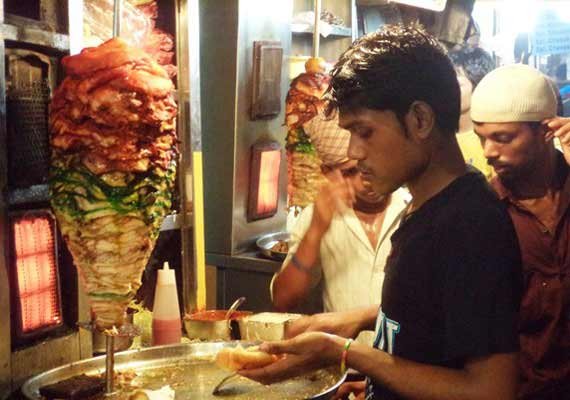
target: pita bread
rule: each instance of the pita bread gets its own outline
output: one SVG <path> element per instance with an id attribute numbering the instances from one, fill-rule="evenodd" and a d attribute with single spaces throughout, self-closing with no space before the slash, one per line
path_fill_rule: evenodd
<path id="1" fill-rule="evenodd" d="M 260 351 L 258 346 L 249 347 L 245 349 L 239 345 L 234 348 L 224 348 L 218 352 L 215 359 L 215 363 L 221 368 L 232 371 L 261 368 L 271 364 L 276 361 L 278 357 L 262 351 Z"/>

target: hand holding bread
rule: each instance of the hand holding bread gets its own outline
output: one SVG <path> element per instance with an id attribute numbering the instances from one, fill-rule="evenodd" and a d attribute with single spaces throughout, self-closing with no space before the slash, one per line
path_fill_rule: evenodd
<path id="1" fill-rule="evenodd" d="M 215 362 L 219 367 L 227 370 L 234 371 L 262 368 L 278 360 L 278 356 L 267 353 L 259 350 L 259 346 L 255 346 L 244 348 L 239 345 L 234 348 L 223 348 L 216 354 Z"/>

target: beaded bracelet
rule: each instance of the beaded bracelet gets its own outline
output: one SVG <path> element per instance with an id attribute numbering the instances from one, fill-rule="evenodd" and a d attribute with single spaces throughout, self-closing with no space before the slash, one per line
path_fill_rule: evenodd
<path id="1" fill-rule="evenodd" d="M 340 369 L 341 375 L 344 375 L 346 372 L 346 363 L 347 359 L 348 351 L 353 341 L 352 337 L 351 339 L 347 339 L 344 345 L 344 348 L 341 356 L 341 360 Z"/>

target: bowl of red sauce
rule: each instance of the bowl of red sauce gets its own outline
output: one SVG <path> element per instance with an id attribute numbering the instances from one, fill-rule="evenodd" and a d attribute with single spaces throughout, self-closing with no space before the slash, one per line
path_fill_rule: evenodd
<path id="1" fill-rule="evenodd" d="M 229 318 L 229 324 L 226 318 L 227 310 L 204 310 L 190 314 L 186 314 L 184 318 L 184 324 L 187 335 L 190 339 L 213 340 L 239 340 L 241 337 L 239 331 L 239 326 L 238 321 L 252 314 L 250 311 L 234 311 Z"/>

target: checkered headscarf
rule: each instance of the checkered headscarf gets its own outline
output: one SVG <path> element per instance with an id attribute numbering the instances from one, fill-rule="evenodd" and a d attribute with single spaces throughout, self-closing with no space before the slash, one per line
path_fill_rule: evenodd
<path id="1" fill-rule="evenodd" d="M 350 132 L 338 126 L 338 112 L 329 118 L 320 113 L 303 125 L 304 130 L 315 147 L 318 155 L 324 165 L 332 167 L 349 160 L 347 155 L 350 136 Z"/>

